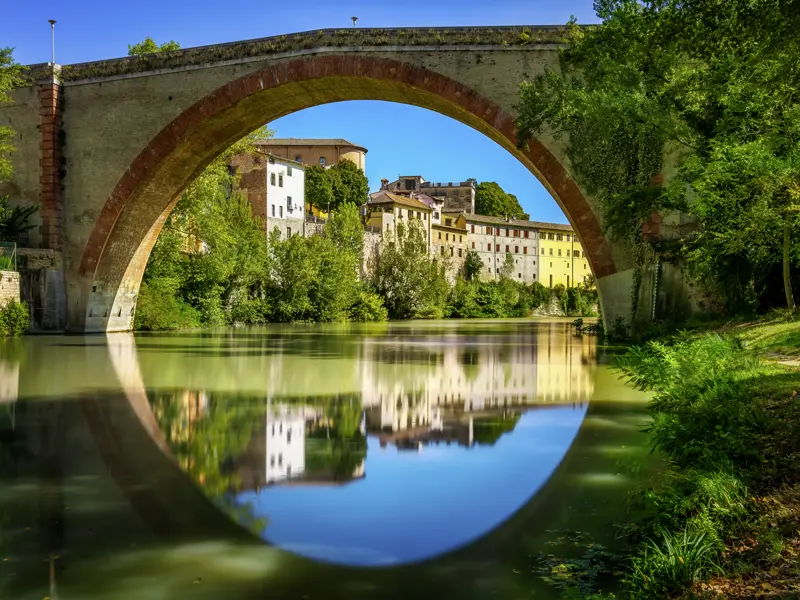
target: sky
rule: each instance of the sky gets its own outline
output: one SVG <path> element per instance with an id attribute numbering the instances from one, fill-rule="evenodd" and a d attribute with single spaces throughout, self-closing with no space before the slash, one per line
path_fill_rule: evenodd
<path id="1" fill-rule="evenodd" d="M 48 19 L 56 19 L 55 61 L 60 65 L 125 56 L 128 46 L 149 36 L 159 43 L 175 39 L 184 48 L 325 28 L 352 27 L 351 16 L 359 16 L 358 27 L 446 26 L 469 25 L 533 25 L 564 24 L 573 14 L 581 24 L 596 22 L 591 0 L 406 0 L 398 3 L 385 0 L 343 0 L 339 2 L 271 2 L 240 0 L 234 3 L 178 0 L 138 0 L 134 3 L 111 0 L 38 0 L 34 2 L 9 2 L 3 7 L 0 25 L 0 47 L 14 47 L 14 58 L 23 65 L 50 61 L 51 35 Z M 395 179 L 399 175 L 421 175 L 428 181 L 462 181 L 472 177 L 480 181 L 497 181 L 507 192 L 515 194 L 532 219 L 567 223 L 565 216 L 537 179 L 504 149 L 467 126 L 427 110 L 393 103 L 360 101 L 331 104 L 300 111 L 269 124 L 278 137 L 321 137 L 344 138 L 367 149 L 367 175 L 373 190 L 379 187 L 381 178 Z M 393 131 L 403 131 L 402 136 L 387 133 L 390 125 Z"/>

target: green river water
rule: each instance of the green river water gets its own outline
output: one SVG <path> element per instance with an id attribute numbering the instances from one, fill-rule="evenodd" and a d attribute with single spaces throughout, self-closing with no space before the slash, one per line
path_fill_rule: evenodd
<path id="1" fill-rule="evenodd" d="M 363 325 L 295 325 L 162 334 L 90 336 L 38 336 L 0 343 L 0 599 L 242 598 L 559 598 L 560 591 L 541 580 L 541 555 L 581 555 L 593 544 L 618 550 L 614 524 L 625 518 L 627 495 L 647 478 L 644 396 L 625 386 L 609 366 L 611 356 L 590 337 L 574 337 L 568 320 L 400 322 Z"/>

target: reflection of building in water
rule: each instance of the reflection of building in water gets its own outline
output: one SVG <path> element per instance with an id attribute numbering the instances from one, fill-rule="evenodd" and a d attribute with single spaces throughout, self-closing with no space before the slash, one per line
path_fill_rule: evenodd
<path id="1" fill-rule="evenodd" d="M 485 344 L 470 346 L 463 336 L 426 337 L 425 344 L 398 346 L 379 340 L 365 340 L 362 376 L 362 396 L 370 432 L 380 433 L 382 445 L 392 443 L 401 448 L 417 448 L 428 443 L 455 442 L 468 446 L 477 441 L 495 440 L 520 417 L 512 408 L 538 405 L 583 403 L 591 397 L 593 389 L 594 340 L 581 341 L 574 338 L 567 323 L 554 323 L 552 331 L 543 335 L 537 332 L 515 336 L 512 343 L 501 338 L 497 345 Z"/>
<path id="2" fill-rule="evenodd" d="M 353 452 L 351 440 L 343 441 L 336 436 L 338 424 L 319 407 L 299 404 L 279 403 L 269 405 L 263 426 L 257 428 L 243 454 L 235 459 L 234 468 L 239 480 L 238 490 L 257 490 L 270 485 L 318 485 L 331 484 L 338 485 L 363 477 L 366 449 Z M 357 422 L 356 433 L 361 436 L 362 423 Z"/>
<path id="3" fill-rule="evenodd" d="M 208 408 L 208 397 L 205 391 L 191 390 L 184 390 L 174 395 L 163 398 L 161 403 L 157 404 L 152 408 L 157 419 L 162 425 L 166 438 L 173 444 L 187 441 L 191 436 L 197 421 L 201 419 Z M 177 410 L 177 418 L 167 419 L 163 414 L 168 408 Z"/>
<path id="4" fill-rule="evenodd" d="M 287 404 L 280 404 L 267 411 L 266 418 L 266 471 L 265 480 L 268 484 L 302 474 L 305 470 L 305 441 L 306 411 L 305 407 L 297 407 Z"/>
<path id="5" fill-rule="evenodd" d="M 11 363 L 0 359 L 0 404 L 5 403 L 10 403 L 14 402 L 18 399 L 19 387 L 19 363 Z"/>

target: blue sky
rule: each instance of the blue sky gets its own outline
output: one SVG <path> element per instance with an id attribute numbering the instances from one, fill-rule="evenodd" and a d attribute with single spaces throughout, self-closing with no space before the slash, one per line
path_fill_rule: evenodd
<path id="1" fill-rule="evenodd" d="M 24 64 L 50 61 L 50 30 L 47 19 L 56 19 L 56 62 L 64 64 L 124 56 L 128 45 L 151 35 L 158 43 L 174 39 L 184 47 L 212 44 L 322 28 L 352 26 L 350 16 L 358 16 L 361 27 L 469 25 L 524 25 L 563 24 L 573 15 L 582 23 L 596 22 L 591 0 L 499 0 L 491 3 L 473 0 L 407 0 L 401 3 L 382 0 L 271 2 L 240 0 L 236 3 L 177 0 L 138 0 L 134 3 L 109 0 L 41 0 L 34 2 L 14 2 L 4 9 L 0 30 L 0 46 L 15 47 L 15 59 Z M 460 181 L 472 176 L 480 181 L 497 181 L 504 189 L 517 195 L 525 209 L 539 220 L 567 222 L 559 208 L 538 181 L 509 154 L 486 137 L 449 118 L 417 108 L 382 102 L 351 102 L 318 107 L 290 115 L 270 124 L 279 137 L 341 137 L 368 148 L 367 175 L 374 190 L 382 177 L 393 179 L 399 174 L 419 174 L 432 181 Z M 428 141 L 433 130 L 436 138 L 449 140 L 447 146 Z M 403 136 L 386 134 L 389 123 L 395 132 L 401 123 Z"/>

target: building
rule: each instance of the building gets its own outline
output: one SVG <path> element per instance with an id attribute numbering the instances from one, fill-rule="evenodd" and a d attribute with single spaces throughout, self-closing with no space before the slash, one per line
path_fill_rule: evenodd
<path id="1" fill-rule="evenodd" d="M 266 220 L 266 229 L 269 234 L 276 229 L 280 232 L 282 240 L 303 232 L 304 220 L 305 192 L 305 171 L 304 164 L 272 155 L 268 155 L 266 169 L 266 192 L 265 196 Z"/>
<path id="2" fill-rule="evenodd" d="M 453 281 L 464 264 L 468 248 L 467 221 L 464 213 L 451 213 L 445 212 L 442 216 L 439 223 L 432 223 L 431 242 L 430 248 L 432 255 L 447 258 L 449 262 L 448 276 Z"/>
<path id="3" fill-rule="evenodd" d="M 386 179 L 381 180 L 381 190 L 401 195 L 407 195 L 413 192 L 426 194 L 428 196 L 444 199 L 444 208 L 461 211 L 469 214 L 474 213 L 476 188 L 477 184 L 475 179 L 454 183 L 449 181 L 447 184 L 441 183 L 428 182 L 422 177 L 418 175 L 412 176 L 400 176 L 397 180 L 390 182 Z"/>
<path id="4" fill-rule="evenodd" d="M 539 229 L 539 279 L 542 284 L 548 287 L 563 285 L 567 287 L 574 287 L 586 281 L 591 274 L 586 255 L 578 238 L 570 225 L 547 223 L 538 223 Z"/>
<path id="5" fill-rule="evenodd" d="M 343 160 L 349 160 L 356 164 L 364 172 L 367 149 L 343 139 L 314 139 L 292 138 L 272 138 L 258 143 L 258 148 L 263 152 L 304 164 L 315 164 L 326 168 L 334 165 Z"/>
<path id="6" fill-rule="evenodd" d="M 432 209 L 424 203 L 411 197 L 402 196 L 385 191 L 380 191 L 372 194 L 366 207 L 365 224 L 380 231 L 382 235 L 394 231 L 397 225 L 412 219 L 418 219 L 422 221 L 426 234 L 426 240 L 429 247 L 431 243 Z"/>
<path id="7" fill-rule="evenodd" d="M 481 277 L 487 280 L 496 280 L 500 277 L 508 255 L 511 255 L 515 265 L 510 277 L 518 281 L 529 284 L 540 280 L 538 248 L 539 228 L 537 222 L 467 214 L 465 216 L 468 238 L 468 249 L 476 252 L 483 262 L 484 268 Z"/>

